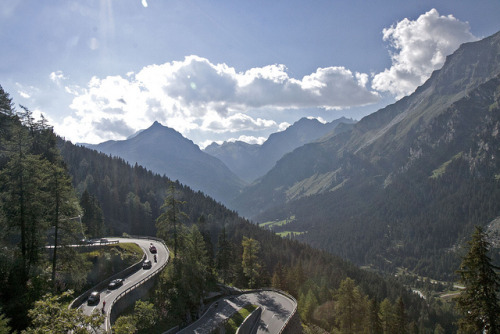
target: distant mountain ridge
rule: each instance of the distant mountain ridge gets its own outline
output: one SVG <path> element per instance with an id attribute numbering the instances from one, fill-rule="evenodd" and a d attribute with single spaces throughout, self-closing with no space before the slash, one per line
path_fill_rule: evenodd
<path id="1" fill-rule="evenodd" d="M 125 140 L 117 141 L 109 141 L 95 145 L 84 145 L 87 147 L 114 156 L 120 157 L 132 164 L 137 163 L 150 170 L 161 175 L 165 175 L 171 179 L 176 180 L 196 190 L 200 190 L 222 202 L 226 202 L 235 196 L 241 190 L 245 183 L 233 173 L 218 159 L 200 150 L 198 146 L 175 130 L 154 122 L 150 128 L 141 131 Z"/>
<path id="2" fill-rule="evenodd" d="M 239 212 L 258 221 L 281 220 L 294 217 L 292 223 L 280 228 L 304 233 L 298 237 L 317 247 L 323 248 L 361 264 L 377 263 L 378 267 L 404 265 L 421 270 L 436 270 L 437 262 L 449 264 L 456 260 L 456 255 L 445 251 L 459 243 L 462 237 L 470 232 L 473 224 L 485 225 L 500 214 L 500 73 L 500 32 L 480 41 L 464 44 L 453 54 L 448 57 L 441 70 L 435 71 L 429 79 L 412 94 L 364 118 L 354 125 L 338 127 L 322 140 L 304 145 L 281 158 L 271 170 L 256 183 L 246 188 L 230 206 Z"/>
<path id="3" fill-rule="evenodd" d="M 247 216 L 251 216 L 272 206 L 296 199 L 301 196 L 291 196 L 289 191 L 293 186 L 305 188 L 303 193 L 309 195 L 333 190 L 350 178 L 341 166 L 350 159 L 356 159 L 363 162 L 370 170 L 386 177 L 395 174 L 413 160 L 415 154 L 410 152 L 411 145 L 422 131 L 437 117 L 456 101 L 467 96 L 468 92 L 500 74 L 500 32 L 481 41 L 463 44 L 455 53 L 449 56 L 442 69 L 434 72 L 430 78 L 412 94 L 376 112 L 365 117 L 355 124 L 334 131 L 320 141 L 302 146 L 278 161 L 275 167 L 256 184 L 248 187 L 235 202 L 235 208 Z M 319 183 L 330 184 L 315 191 L 307 191 L 307 186 Z M 315 178 L 317 182 L 312 182 L 311 178 Z"/>
<path id="4" fill-rule="evenodd" d="M 350 124 L 356 123 L 354 120 L 343 117 L 328 123 L 323 123 L 316 119 L 303 118 L 293 124 L 283 131 L 271 134 L 267 140 L 262 145 L 250 144 L 241 141 L 231 142 L 225 142 L 221 145 L 214 143 L 206 147 L 204 151 L 218 158 L 222 161 L 238 176 L 248 182 L 251 182 L 267 173 L 281 157 L 287 153 L 292 151 L 296 148 L 320 138 L 332 131 L 341 123 Z"/>

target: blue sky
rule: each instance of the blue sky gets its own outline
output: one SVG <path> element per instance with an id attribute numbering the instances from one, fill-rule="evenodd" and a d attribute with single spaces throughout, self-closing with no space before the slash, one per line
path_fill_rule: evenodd
<path id="1" fill-rule="evenodd" d="M 244 1 L 144 0 L 34 1 L 10 0 L 0 6 L 0 83 L 16 102 L 47 117 L 57 133 L 74 142 L 96 143 L 111 139 L 123 139 L 141 129 L 149 127 L 155 120 L 174 128 L 201 146 L 216 141 L 240 139 L 249 142 L 262 142 L 271 133 L 282 130 L 302 117 L 315 117 L 328 122 L 341 116 L 359 119 L 408 94 L 427 79 L 433 70 L 441 67 L 445 58 L 462 43 L 486 37 L 500 30 L 500 1 L 294 1 Z"/>

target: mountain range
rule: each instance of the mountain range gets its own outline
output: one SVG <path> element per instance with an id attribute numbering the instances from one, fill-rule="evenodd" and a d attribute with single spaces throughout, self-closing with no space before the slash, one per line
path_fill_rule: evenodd
<path id="1" fill-rule="evenodd" d="M 464 44 L 447 58 L 445 64 L 412 94 L 356 122 L 344 119 L 322 125 L 316 120 L 301 119 L 285 131 L 271 135 L 263 145 L 252 145 L 239 142 L 210 145 L 204 152 L 180 134 L 157 123 L 126 141 L 105 143 L 92 147 L 104 152 L 119 156 L 205 192 L 241 214 L 278 232 L 293 233 L 296 238 L 362 265 L 390 271 L 403 267 L 419 273 L 451 279 L 459 257 L 459 247 L 472 231 L 474 225 L 486 226 L 500 215 L 500 101 L 500 33 L 479 41 Z M 191 180 L 180 172 L 188 172 L 197 177 Z M 216 192 L 209 187 L 219 187 Z"/>
<path id="2" fill-rule="evenodd" d="M 266 208 L 305 196 L 332 191 L 337 189 L 354 175 L 347 173 L 344 164 L 355 161 L 360 164 L 364 164 L 364 173 L 374 172 L 383 185 L 387 185 L 393 176 L 406 169 L 422 154 L 421 140 L 435 120 L 445 114 L 453 103 L 467 97 L 470 92 L 500 73 L 500 34 L 497 34 L 478 42 L 464 44 L 455 53 L 448 57 L 442 69 L 434 72 L 430 78 L 412 94 L 364 118 L 354 125 L 344 126 L 317 142 L 302 146 L 279 161 L 273 169 L 256 184 L 248 187 L 235 203 L 238 210 L 247 216 L 253 216 Z M 457 152 L 449 156 L 440 157 L 446 161 Z M 257 200 L 259 204 L 255 203 L 251 198 Z M 460 139 L 455 133 L 455 139 Z"/>
<path id="3" fill-rule="evenodd" d="M 278 159 L 287 153 L 307 142 L 317 139 L 330 131 L 340 123 L 353 124 L 353 120 L 343 118 L 327 123 L 322 123 L 316 119 L 303 118 L 292 125 L 284 131 L 272 134 L 263 145 L 253 145 L 241 142 L 226 142 L 222 145 L 212 144 L 203 151 L 198 146 L 175 130 L 155 122 L 149 128 L 139 131 L 125 140 L 117 141 L 107 141 L 96 145 L 88 144 L 83 144 L 83 146 L 114 156 L 120 157 L 131 164 L 138 164 L 145 167 L 154 172 L 180 182 L 204 193 L 226 204 L 235 198 L 248 182 L 270 170 Z"/>
<path id="4" fill-rule="evenodd" d="M 341 123 L 350 124 L 355 123 L 354 120 L 343 117 L 328 123 L 323 123 L 316 119 L 303 118 L 293 124 L 283 131 L 271 134 L 267 140 L 262 145 L 250 144 L 241 141 L 229 142 L 225 142 L 222 144 L 213 143 L 206 147 L 204 151 L 218 158 L 222 161 L 237 175 L 244 180 L 250 183 L 267 173 L 275 164 L 275 163 L 287 153 L 292 151 L 296 148 L 320 138 L 330 132 Z"/>
<path id="5" fill-rule="evenodd" d="M 173 180 L 178 180 L 196 190 L 200 190 L 224 203 L 235 197 L 246 183 L 232 172 L 218 159 L 200 150 L 198 146 L 175 130 L 164 126 L 155 121 L 150 128 L 141 131 L 125 140 L 117 141 L 109 141 L 95 145 L 85 144 L 86 147 L 114 156 L 120 157 L 131 164 L 139 164 L 158 174 L 167 176 Z"/>
<path id="6" fill-rule="evenodd" d="M 239 212 L 259 222 L 282 221 L 288 224 L 275 225 L 276 231 L 295 231 L 298 238 L 315 246 L 343 256 L 359 264 L 396 267 L 403 266 L 421 272 L 442 273 L 456 265 L 457 254 L 449 250 L 456 250 L 475 225 L 485 226 L 500 214 L 500 162 L 499 158 L 500 108 L 500 32 L 480 41 L 464 44 L 453 54 L 448 57 L 442 69 L 434 72 L 429 79 L 412 94 L 362 119 L 356 124 L 338 126 L 334 131 L 320 140 L 300 147 L 280 159 L 272 169 L 256 183 L 249 186 L 230 204 Z"/>

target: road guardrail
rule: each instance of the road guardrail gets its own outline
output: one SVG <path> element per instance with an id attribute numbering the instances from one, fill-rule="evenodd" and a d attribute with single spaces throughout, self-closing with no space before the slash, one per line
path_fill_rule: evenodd
<path id="1" fill-rule="evenodd" d="M 161 243 L 166 247 L 168 257 L 164 264 L 158 267 L 143 279 L 140 281 L 129 287 L 125 290 L 120 293 L 111 303 L 106 318 L 106 326 L 105 324 L 106 330 L 111 328 L 111 316 L 114 304 L 120 300 L 123 297 L 129 293 L 133 290 L 137 288 L 159 273 L 160 271 L 164 269 L 169 262 L 170 258 L 170 252 L 164 241 L 161 239 L 153 237 L 135 236 L 129 236 L 128 238 L 132 239 L 136 239 L 153 240 Z M 142 266 L 142 261 L 141 264 Z"/>
<path id="2" fill-rule="evenodd" d="M 166 248 L 168 257 L 166 262 L 152 271 L 140 281 L 129 287 L 118 295 L 110 304 L 107 313 L 106 312 L 105 327 L 106 331 L 111 328 L 111 316 L 114 304 L 123 297 L 130 292 L 146 282 L 151 278 L 158 274 L 168 263 L 170 259 L 169 255 L 170 251 L 163 240 L 155 237 L 133 236 L 128 236 L 126 237 L 118 237 L 122 239 L 136 239 L 153 240 L 162 243 Z M 117 278 L 121 278 L 126 277 L 139 270 L 142 269 L 142 264 L 147 257 L 146 253 L 144 253 L 141 261 L 136 263 L 116 274 L 102 281 L 73 300 L 69 307 L 70 308 L 78 308 L 87 299 L 91 292 L 96 290 L 100 291 L 105 289 L 111 281 Z M 80 245 L 83 247 L 99 246 L 103 245 L 120 243 L 117 239 L 116 241 L 109 241 L 105 243 L 100 243 L 85 245 Z"/>

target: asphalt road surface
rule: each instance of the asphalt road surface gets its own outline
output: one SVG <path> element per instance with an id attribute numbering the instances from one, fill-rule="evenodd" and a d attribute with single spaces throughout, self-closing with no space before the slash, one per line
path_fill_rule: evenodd
<path id="1" fill-rule="evenodd" d="M 256 333 L 267 334 L 279 333 L 284 324 L 291 315 L 296 305 L 293 300 L 277 292 L 271 291 L 262 291 L 223 298 L 213 304 L 207 312 L 196 322 L 178 332 L 183 334 L 190 333 L 209 333 L 221 323 L 247 304 L 254 304 L 262 307 L 262 312 Z"/>
<path id="2" fill-rule="evenodd" d="M 90 315 L 95 310 L 101 311 L 104 308 L 106 315 L 109 316 L 109 308 L 117 298 L 119 294 L 127 289 L 131 286 L 143 280 L 150 275 L 151 275 L 159 268 L 168 261 L 169 253 L 167 249 L 163 243 L 154 240 L 146 239 L 118 238 L 108 238 L 109 242 L 117 240 L 121 243 L 135 243 L 141 247 L 149 260 L 152 262 L 152 269 L 141 269 L 125 278 L 123 285 L 117 289 L 113 290 L 104 289 L 100 291 L 100 302 L 95 305 L 88 305 L 86 300 L 80 307 L 84 314 Z M 154 256 L 149 249 L 151 243 L 157 248 L 157 263 L 154 262 Z M 106 332 L 110 328 L 105 328 Z M 107 325 L 110 322 L 106 321 Z"/>

